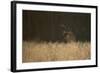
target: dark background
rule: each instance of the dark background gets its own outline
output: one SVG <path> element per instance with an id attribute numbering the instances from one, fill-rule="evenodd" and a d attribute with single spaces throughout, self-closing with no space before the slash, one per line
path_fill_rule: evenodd
<path id="1" fill-rule="evenodd" d="M 91 31 L 91 15 L 88 13 L 79 13 L 63 12 L 59 12 L 43 11 L 37 11 L 27 10 L 23 10 L 23 40 L 31 41 L 34 40 L 49 41 L 59 41 L 63 40 L 63 28 L 62 30 L 61 25 L 64 25 L 62 24 L 68 25 L 71 29 L 71 30 L 75 35 L 77 41 L 90 41 L 91 33 L 90 35 Z"/>

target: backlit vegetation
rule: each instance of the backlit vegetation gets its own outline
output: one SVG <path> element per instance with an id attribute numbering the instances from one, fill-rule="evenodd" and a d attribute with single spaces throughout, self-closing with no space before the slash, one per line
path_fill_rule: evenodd
<path id="1" fill-rule="evenodd" d="M 23 57 L 22 61 L 25 63 L 26 62 L 37 62 L 52 61 L 57 61 L 72 60 L 84 60 L 92 58 L 90 57 L 91 55 L 90 50 L 91 52 L 90 47 L 91 49 L 90 44 L 89 42 L 73 42 L 75 41 L 66 43 L 62 42 L 53 42 L 55 43 L 51 42 L 43 42 L 27 41 L 23 41 L 22 57 Z"/>

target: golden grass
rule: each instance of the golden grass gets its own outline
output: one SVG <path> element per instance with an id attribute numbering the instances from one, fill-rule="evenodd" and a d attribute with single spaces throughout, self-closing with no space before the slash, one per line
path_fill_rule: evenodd
<path id="1" fill-rule="evenodd" d="M 92 58 L 90 57 L 91 55 L 90 50 L 91 52 L 90 47 L 91 49 L 90 44 L 89 42 L 74 42 L 66 43 L 62 43 L 54 42 L 56 43 L 48 42 L 49 43 L 45 42 L 39 42 L 41 43 L 37 42 L 34 42 L 30 41 L 32 42 L 27 41 L 23 41 L 22 57 L 23 59 L 22 58 L 23 63 L 28 62 L 37 62 L 52 61 L 57 61 L 72 60 L 84 60 Z"/>

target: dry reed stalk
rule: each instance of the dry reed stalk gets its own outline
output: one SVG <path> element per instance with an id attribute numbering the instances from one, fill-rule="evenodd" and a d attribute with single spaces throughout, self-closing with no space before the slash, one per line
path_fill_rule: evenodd
<path id="1" fill-rule="evenodd" d="M 90 50 L 91 52 L 90 47 L 91 49 L 90 44 L 89 42 L 83 42 L 85 43 L 81 42 L 76 42 L 62 43 L 64 42 L 60 43 L 56 42 L 55 43 L 49 42 L 50 43 L 44 42 L 39 42 L 41 43 L 37 42 L 33 42 L 25 41 L 23 43 L 22 57 L 23 57 L 22 61 L 25 63 L 26 62 L 37 62 L 52 61 L 57 61 L 72 60 L 82 60 L 89 59 L 92 57 L 90 57 L 91 55 Z"/>

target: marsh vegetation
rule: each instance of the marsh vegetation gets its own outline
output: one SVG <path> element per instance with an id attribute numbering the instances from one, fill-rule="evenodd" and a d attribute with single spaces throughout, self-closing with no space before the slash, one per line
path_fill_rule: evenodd
<path id="1" fill-rule="evenodd" d="M 56 42 L 55 43 L 49 42 L 34 42 L 24 41 L 23 44 L 23 62 L 37 62 L 52 61 L 57 61 L 72 60 L 83 60 L 90 59 L 91 57 L 91 52 L 90 54 L 91 49 L 90 44 L 89 42 L 77 42 L 63 43 L 64 42 L 60 43 Z"/>

